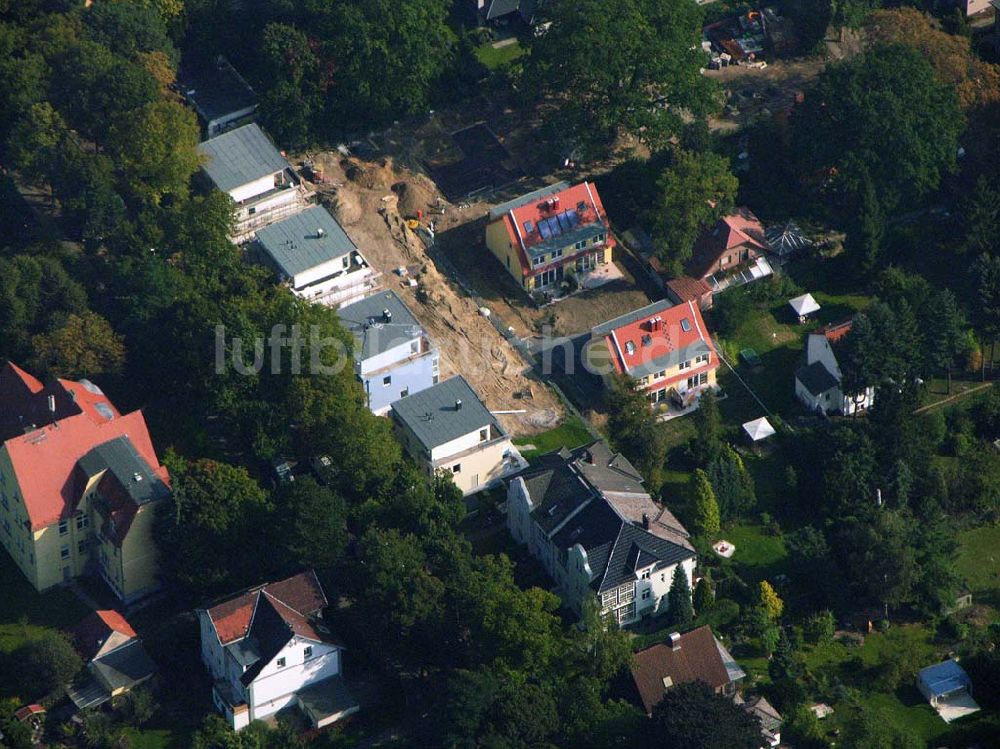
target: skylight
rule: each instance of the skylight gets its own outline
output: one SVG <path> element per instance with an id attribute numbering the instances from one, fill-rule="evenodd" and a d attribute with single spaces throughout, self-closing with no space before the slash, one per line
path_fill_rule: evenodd
<path id="1" fill-rule="evenodd" d="M 636 350 L 635 345 L 633 341 L 627 341 L 625 345 L 626 353 L 630 355 L 634 354 Z"/>
<path id="2" fill-rule="evenodd" d="M 683 332 L 691 332 L 691 326 L 690 322 L 688 318 L 681 318 L 680 325 Z"/>

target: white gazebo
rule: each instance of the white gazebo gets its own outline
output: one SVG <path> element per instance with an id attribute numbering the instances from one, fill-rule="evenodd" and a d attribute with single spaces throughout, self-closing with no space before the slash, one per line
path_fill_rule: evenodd
<path id="1" fill-rule="evenodd" d="M 806 322 L 808 316 L 818 311 L 821 307 L 809 292 L 800 296 L 791 299 L 788 303 L 797 317 L 800 323 Z"/>
<path id="2" fill-rule="evenodd" d="M 777 432 L 765 416 L 757 419 L 743 424 L 742 427 L 749 437 L 755 443 L 765 440 Z"/>

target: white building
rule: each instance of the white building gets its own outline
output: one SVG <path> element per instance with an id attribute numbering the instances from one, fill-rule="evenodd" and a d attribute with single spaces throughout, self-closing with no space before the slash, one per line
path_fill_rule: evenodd
<path id="1" fill-rule="evenodd" d="M 230 195 L 236 204 L 235 229 L 231 240 L 240 243 L 252 238 L 257 230 L 303 210 L 311 193 L 305 189 L 289 163 L 256 124 L 248 124 L 202 142 L 197 148 L 204 160 L 202 170 L 216 188 Z"/>
<path id="2" fill-rule="evenodd" d="M 316 729 L 358 711 L 359 707 L 347 689 L 342 676 L 342 646 L 331 638 L 320 617 L 327 600 L 315 573 L 310 570 L 279 582 L 261 586 L 197 612 L 200 627 L 202 660 L 213 678 L 213 703 L 234 730 L 240 730 L 254 720 L 264 719 L 289 706 L 299 707 Z"/>
<path id="3" fill-rule="evenodd" d="M 644 489 L 642 477 L 624 457 L 611 451 L 606 443 L 599 441 L 572 451 L 565 449 L 542 456 L 536 463 L 509 480 L 507 496 L 508 527 L 515 540 L 526 545 L 556 583 L 564 603 L 578 612 L 588 596 L 598 596 L 603 614 L 613 615 L 620 625 L 627 626 L 648 615 L 664 613 L 676 568 L 681 567 L 691 587 L 696 556 L 685 529 L 669 510 L 655 503 Z"/>
<path id="4" fill-rule="evenodd" d="M 257 231 L 255 249 L 262 260 L 276 271 L 282 281 L 287 282 L 295 294 L 305 299 L 333 307 L 340 307 L 362 299 L 375 291 L 379 284 L 379 277 L 334 217 L 322 206 L 314 206 L 290 216 Z"/>
<path id="5" fill-rule="evenodd" d="M 795 391 L 798 398 L 810 411 L 848 415 L 868 409 L 873 403 L 875 394 L 873 386 L 867 387 L 863 393 L 845 394 L 841 388 L 842 374 L 832 344 L 839 340 L 851 330 L 851 321 L 826 327 L 806 337 L 806 363 L 795 372 Z"/>
<path id="6" fill-rule="evenodd" d="M 429 388 L 394 402 L 391 407 L 391 414 L 402 442 L 412 457 L 424 466 L 432 474 L 441 471 L 449 474 L 465 496 L 486 488 L 527 465 L 494 415 L 488 410 L 463 377 L 456 376 Z"/>

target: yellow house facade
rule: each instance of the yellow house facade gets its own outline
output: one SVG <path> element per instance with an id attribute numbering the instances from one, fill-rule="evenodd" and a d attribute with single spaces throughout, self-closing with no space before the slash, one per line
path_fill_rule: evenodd
<path id="1" fill-rule="evenodd" d="M 528 292 L 541 290 L 558 285 L 571 276 L 580 276 L 602 265 L 612 262 L 614 242 L 606 214 L 595 186 L 587 182 L 572 186 L 562 182 L 525 195 L 493 208 L 488 214 L 485 234 L 486 246 L 518 284 Z"/>
<path id="2" fill-rule="evenodd" d="M 94 384 L 60 381 L 46 386 L 9 364 L 0 371 L 0 407 L 7 418 L 0 421 L 0 544 L 36 590 L 43 591 L 85 575 L 99 575 L 122 601 L 129 604 L 158 588 L 157 555 L 152 528 L 158 506 L 169 494 L 167 471 L 157 461 L 141 412 L 121 416 Z M 49 414 L 49 423 L 38 427 L 38 413 Z"/>

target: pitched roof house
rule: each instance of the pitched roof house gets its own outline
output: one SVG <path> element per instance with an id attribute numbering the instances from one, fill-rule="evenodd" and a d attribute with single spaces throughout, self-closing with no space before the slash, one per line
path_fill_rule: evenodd
<path id="1" fill-rule="evenodd" d="M 748 208 L 738 208 L 721 218 L 712 226 L 703 231 L 696 242 L 685 270 L 688 276 L 704 280 L 716 293 L 732 285 L 743 284 L 771 274 L 772 270 L 765 255 L 770 250 L 763 225 Z"/>
<path id="2" fill-rule="evenodd" d="M 134 630 L 121 614 L 113 610 L 99 610 L 92 613 L 77 625 L 72 632 L 77 649 L 86 661 L 91 677 L 86 683 L 69 687 L 67 693 L 78 709 L 93 708 L 138 686 L 151 678 L 155 672 L 156 668 Z"/>
<path id="3" fill-rule="evenodd" d="M 490 209 L 487 218 L 486 245 L 522 288 L 530 292 L 557 290 L 564 279 L 571 275 L 579 276 L 601 265 L 611 262 L 615 241 L 611 234 L 608 219 L 596 187 L 587 181 L 572 186 L 564 182 L 542 188 Z"/>
<path id="4" fill-rule="evenodd" d="M 690 405 L 706 387 L 715 387 L 719 358 L 699 307 L 692 301 L 677 306 L 664 299 L 594 327 L 584 355 L 591 371 L 604 375 L 607 385 L 617 375 L 627 375 L 635 379 L 644 390 L 653 405 L 671 396 L 681 405 Z"/>
<path id="5" fill-rule="evenodd" d="M 303 210 L 310 193 L 302 185 L 292 167 L 257 124 L 250 123 L 199 143 L 198 151 L 203 159 L 202 170 L 209 181 L 218 189 L 230 195 L 236 204 L 234 235 L 230 239 L 239 243 L 252 238 L 257 230 Z"/>
<path id="6" fill-rule="evenodd" d="M 341 322 L 355 338 L 354 357 L 355 372 L 365 389 L 369 407 L 376 414 L 387 414 L 392 402 L 435 385 L 439 380 L 439 352 L 404 302 L 394 291 L 388 290 L 342 307 L 338 312 Z"/>
<path id="7" fill-rule="evenodd" d="M 526 24 L 534 24 L 538 0 L 474 0 L 480 23 L 485 23 L 508 19 L 515 14 Z"/>
<path id="8" fill-rule="evenodd" d="M 638 700 L 647 714 L 651 714 L 655 706 L 670 688 L 680 684 L 701 681 L 719 694 L 734 695 L 745 674 L 722 643 L 716 637 L 709 626 L 703 626 L 683 634 L 672 633 L 667 642 L 657 644 L 637 652 L 631 670 L 632 680 Z"/>
<path id="9" fill-rule="evenodd" d="M 836 413 L 847 415 L 870 408 L 875 396 L 874 387 L 867 387 L 864 393 L 852 394 L 843 393 L 841 387 L 842 373 L 836 357 L 835 344 L 849 332 L 852 326 L 852 319 L 842 322 L 825 326 L 808 335 L 806 341 L 805 362 L 795 371 L 795 392 L 800 401 L 811 411 L 827 414 Z"/>
<path id="10" fill-rule="evenodd" d="M 486 407 L 462 376 L 456 376 L 391 403 L 391 414 L 403 443 L 413 458 L 425 466 L 432 475 L 439 470 L 450 473 L 456 485 L 467 495 L 484 489 L 523 466 L 525 462 L 498 420 Z"/>
<path id="11" fill-rule="evenodd" d="M 213 678 L 213 703 L 233 729 L 240 730 L 254 720 L 263 719 L 288 706 L 297 705 L 317 729 L 358 711 L 358 704 L 349 693 L 342 676 L 342 645 L 332 638 L 322 620 L 322 611 L 328 603 L 322 587 L 314 572 L 308 571 L 278 582 L 259 586 L 196 612 L 200 623 L 202 660 Z"/>
<path id="12" fill-rule="evenodd" d="M 565 604 L 579 612 L 586 598 L 597 595 L 603 613 L 613 615 L 621 625 L 630 625 L 646 615 L 664 611 L 675 570 L 679 564 L 690 580 L 696 556 L 685 529 L 668 509 L 655 503 L 643 487 L 643 478 L 624 456 L 613 452 L 604 441 L 598 441 L 572 451 L 565 449 L 539 457 L 538 461 L 509 480 L 507 496 L 507 523 L 514 540 L 527 545 L 556 583 Z"/>
<path id="13" fill-rule="evenodd" d="M 333 307 L 339 307 L 359 300 L 372 293 L 378 287 L 378 276 L 336 219 L 322 206 L 313 206 L 257 230 L 255 245 L 259 255 L 299 297 Z"/>
<path id="14" fill-rule="evenodd" d="M 85 574 L 97 573 L 120 599 L 128 603 L 157 590 L 157 555 L 151 532 L 157 504 L 169 495 L 167 470 L 159 462 L 141 411 L 121 415 L 100 388 L 88 380 L 74 381 L 59 379 L 46 385 L 10 362 L 0 368 L 0 542 L 36 589 L 42 591 Z"/>

